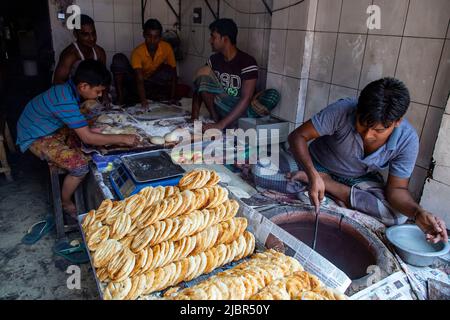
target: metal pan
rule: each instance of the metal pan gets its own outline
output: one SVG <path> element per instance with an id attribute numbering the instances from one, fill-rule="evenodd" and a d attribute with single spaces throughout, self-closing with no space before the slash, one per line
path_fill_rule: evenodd
<path id="1" fill-rule="evenodd" d="M 175 177 L 184 174 L 185 170 L 179 165 L 174 163 L 168 153 L 164 150 L 155 150 L 157 151 L 152 151 L 122 156 L 121 160 L 126 169 L 131 175 L 135 182 L 140 183 L 146 183 Z"/>

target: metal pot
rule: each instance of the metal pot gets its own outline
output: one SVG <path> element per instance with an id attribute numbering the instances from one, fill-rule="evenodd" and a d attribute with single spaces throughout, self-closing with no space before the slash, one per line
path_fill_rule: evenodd
<path id="1" fill-rule="evenodd" d="M 387 239 L 393 244 L 400 257 L 407 263 L 416 266 L 423 267 L 432 265 L 436 259 L 447 254 L 450 250 L 450 243 L 440 243 L 434 244 L 427 242 L 424 234 L 418 226 L 414 225 L 399 225 L 388 228 L 386 232 Z"/>

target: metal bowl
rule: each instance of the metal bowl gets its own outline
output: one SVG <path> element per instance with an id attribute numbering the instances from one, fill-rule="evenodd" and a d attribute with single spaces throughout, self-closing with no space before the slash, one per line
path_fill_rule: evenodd
<path id="1" fill-rule="evenodd" d="M 426 241 L 425 233 L 416 225 L 399 225 L 391 227 L 386 230 L 386 235 L 389 241 L 394 245 L 397 252 L 402 259 L 407 263 L 416 266 L 423 267 L 432 265 L 436 258 L 446 255 L 450 250 L 450 243 L 441 243 L 433 244 Z"/>

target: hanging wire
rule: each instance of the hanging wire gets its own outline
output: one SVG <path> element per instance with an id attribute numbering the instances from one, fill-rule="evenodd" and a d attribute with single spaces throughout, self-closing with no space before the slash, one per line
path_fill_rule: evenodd
<path id="1" fill-rule="evenodd" d="M 247 12 L 236 8 L 232 5 L 226 0 L 221 0 L 232 9 L 239 13 L 244 14 L 254 15 L 259 14 L 266 14 L 267 12 L 268 11 L 258 12 Z M 298 5 L 304 2 L 304 0 L 300 0 L 296 2 L 286 6 L 275 9 L 272 10 L 272 13 L 278 12 L 284 10 Z"/>

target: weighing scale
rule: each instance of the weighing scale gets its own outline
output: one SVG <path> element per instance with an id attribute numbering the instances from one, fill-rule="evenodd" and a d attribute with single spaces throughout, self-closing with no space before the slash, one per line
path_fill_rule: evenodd
<path id="1" fill-rule="evenodd" d="M 180 165 L 174 163 L 168 153 L 162 149 L 156 151 L 152 151 L 121 156 L 116 163 L 115 168 L 109 175 L 110 181 L 116 193 L 121 200 L 137 193 L 145 187 L 166 186 L 173 186 L 177 185 L 185 171 Z"/>

